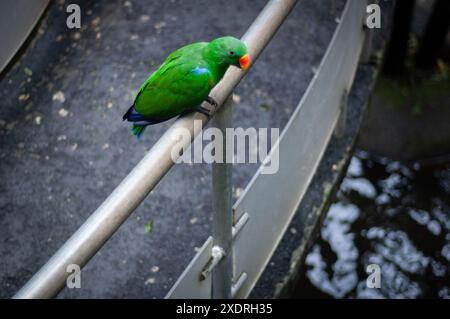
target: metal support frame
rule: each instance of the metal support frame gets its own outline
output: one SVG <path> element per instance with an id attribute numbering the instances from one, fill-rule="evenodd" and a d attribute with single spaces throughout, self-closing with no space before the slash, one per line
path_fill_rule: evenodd
<path id="1" fill-rule="evenodd" d="M 233 101 L 231 96 L 229 96 L 222 107 L 217 111 L 212 124 L 221 131 L 222 159 L 222 163 L 212 163 L 213 197 L 214 216 L 213 221 L 213 237 L 214 245 L 221 247 L 225 253 L 223 258 L 213 270 L 212 287 L 212 294 L 213 298 L 231 298 L 233 257 L 232 250 L 232 229 L 233 225 L 232 208 L 232 163 L 229 162 L 229 157 L 232 159 L 233 150 L 228 149 L 226 138 L 226 128 L 232 128 Z"/>

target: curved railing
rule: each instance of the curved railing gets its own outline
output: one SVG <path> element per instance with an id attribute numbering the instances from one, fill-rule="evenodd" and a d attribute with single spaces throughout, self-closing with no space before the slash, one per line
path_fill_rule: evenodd
<path id="1" fill-rule="evenodd" d="M 341 130 L 339 118 L 345 115 L 346 94 L 350 90 L 364 41 L 363 23 L 365 14 L 366 2 L 359 0 L 348 0 L 338 26 L 316 73 L 279 138 L 235 205 L 231 206 L 231 164 L 213 163 L 213 184 L 215 214 L 213 224 L 213 232 L 166 296 L 173 298 L 247 297 L 261 274 L 283 235 L 310 182 L 333 132 Z M 209 119 L 202 114 L 196 113 L 180 117 L 163 135 L 147 154 L 101 205 L 54 255 L 14 297 L 19 298 L 47 298 L 55 296 L 65 285 L 68 275 L 67 266 L 73 264 L 84 266 L 146 197 L 173 165 L 172 150 L 175 145 L 180 146 L 177 132 L 181 128 L 190 132 L 192 140 L 183 142 L 185 150 L 203 128 L 193 123 L 195 119 L 205 125 Z M 294 6 L 296 0 L 271 0 L 250 27 L 243 37 L 253 61 L 257 58 Z M 216 126 L 222 130 L 231 126 L 232 101 L 229 97 L 245 73 L 235 68 L 229 68 L 222 81 L 209 94 L 218 102 L 219 107 L 213 110 Z M 275 174 L 262 174 L 263 166 L 273 160 L 278 155 L 279 169 Z M 262 201 L 271 194 L 278 188 L 277 196 L 271 196 L 271 201 Z M 203 107 L 211 107 L 205 103 Z"/>

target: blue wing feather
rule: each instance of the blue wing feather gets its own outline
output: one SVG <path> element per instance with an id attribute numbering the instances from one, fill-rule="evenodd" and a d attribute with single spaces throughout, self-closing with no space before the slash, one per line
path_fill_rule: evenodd
<path id="1" fill-rule="evenodd" d="M 189 73 L 191 73 L 195 75 L 199 75 L 207 73 L 211 73 L 210 72 L 207 68 L 199 67 L 198 66 Z"/>

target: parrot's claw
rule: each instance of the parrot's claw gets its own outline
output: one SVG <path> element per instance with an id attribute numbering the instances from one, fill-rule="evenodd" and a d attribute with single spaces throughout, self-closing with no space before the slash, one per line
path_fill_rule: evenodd
<path id="1" fill-rule="evenodd" d="M 208 96 L 205 99 L 205 101 L 212 105 L 215 108 L 219 107 L 218 106 L 218 104 L 212 97 Z"/>
<path id="2" fill-rule="evenodd" d="M 208 110 L 208 109 L 201 106 L 197 106 L 194 110 L 195 111 L 203 114 L 207 116 L 208 118 L 212 115 L 210 110 Z"/>

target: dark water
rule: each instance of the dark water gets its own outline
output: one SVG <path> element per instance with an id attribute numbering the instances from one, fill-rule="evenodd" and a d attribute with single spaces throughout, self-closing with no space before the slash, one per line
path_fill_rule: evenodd
<path id="1" fill-rule="evenodd" d="M 387 159 L 371 159 L 366 152 L 358 151 L 352 160 L 347 173 L 336 199 L 330 208 L 319 238 L 313 246 L 306 259 L 307 268 L 302 277 L 297 297 L 344 298 L 450 298 L 450 165 L 424 169 L 417 165 L 409 167 Z M 379 289 L 368 288 L 366 282 L 368 275 L 365 270 L 369 264 L 377 264 L 380 268 L 381 280 Z"/>

